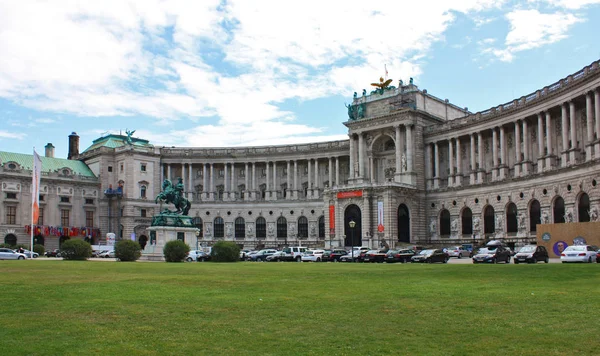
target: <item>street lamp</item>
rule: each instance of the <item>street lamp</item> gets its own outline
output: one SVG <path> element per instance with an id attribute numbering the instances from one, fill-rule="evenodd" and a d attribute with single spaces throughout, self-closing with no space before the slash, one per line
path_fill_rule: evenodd
<path id="1" fill-rule="evenodd" d="M 353 219 L 349 222 L 349 226 L 351 230 L 351 249 L 352 262 L 354 262 L 354 229 L 356 225 L 356 223 Z"/>

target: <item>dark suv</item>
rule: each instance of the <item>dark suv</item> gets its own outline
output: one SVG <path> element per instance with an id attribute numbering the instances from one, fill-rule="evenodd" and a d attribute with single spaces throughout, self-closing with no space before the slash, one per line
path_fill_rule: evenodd
<path id="1" fill-rule="evenodd" d="M 543 246 L 529 245 L 525 245 L 527 246 L 522 247 L 514 257 L 514 263 L 517 264 L 522 262 L 531 263 L 536 263 L 539 261 L 543 261 L 548 264 L 549 260 L 549 255 L 546 248 Z"/>

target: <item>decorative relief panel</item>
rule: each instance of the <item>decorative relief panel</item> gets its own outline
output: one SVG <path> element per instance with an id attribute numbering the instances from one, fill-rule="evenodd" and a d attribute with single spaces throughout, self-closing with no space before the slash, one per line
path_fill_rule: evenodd
<path id="1" fill-rule="evenodd" d="M 254 237 L 255 232 L 254 227 L 254 222 L 250 222 L 246 224 L 246 232 L 248 237 Z"/>
<path id="2" fill-rule="evenodd" d="M 226 237 L 232 237 L 233 235 L 233 223 L 231 222 L 226 222 L 225 225 L 225 233 Z"/>
<path id="3" fill-rule="evenodd" d="M 21 192 L 21 185 L 20 183 L 12 182 L 3 182 L 2 185 L 2 189 L 3 191 L 12 192 Z"/>
<path id="4" fill-rule="evenodd" d="M 267 236 L 270 237 L 274 237 L 275 235 L 275 223 L 271 222 L 267 223 Z"/>
<path id="5" fill-rule="evenodd" d="M 57 195 L 67 196 L 68 195 L 72 196 L 73 194 L 73 188 L 65 187 L 58 187 L 57 190 Z"/>
<path id="6" fill-rule="evenodd" d="M 82 196 L 85 197 L 97 197 L 98 191 L 93 189 L 82 189 Z"/>

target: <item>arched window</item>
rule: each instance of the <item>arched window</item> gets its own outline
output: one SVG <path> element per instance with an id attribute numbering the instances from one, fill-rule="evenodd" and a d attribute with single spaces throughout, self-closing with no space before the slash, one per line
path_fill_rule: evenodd
<path id="1" fill-rule="evenodd" d="M 199 229 L 199 233 L 200 233 L 199 237 L 203 237 L 204 230 L 203 229 L 203 222 L 201 218 L 200 217 L 196 217 L 193 219 L 193 223 L 196 228 Z"/>
<path id="2" fill-rule="evenodd" d="M 302 216 L 298 218 L 298 237 L 301 238 L 307 238 L 308 236 L 308 221 L 306 217 Z"/>
<path id="3" fill-rule="evenodd" d="M 518 229 L 517 214 L 517 208 L 515 204 L 510 202 L 507 206 L 506 211 L 506 223 L 507 233 L 517 233 Z"/>
<path id="4" fill-rule="evenodd" d="M 553 219 L 554 223 L 564 223 L 565 221 L 564 214 L 565 216 L 565 211 L 564 202 L 563 198 L 559 196 L 554 200 L 553 211 Z"/>
<path id="5" fill-rule="evenodd" d="M 224 236 L 224 220 L 220 217 L 216 217 L 214 220 L 213 225 L 213 230 L 215 239 L 216 238 L 223 238 Z"/>
<path id="6" fill-rule="evenodd" d="M 140 196 L 142 199 L 146 199 L 146 193 L 147 189 L 146 185 L 142 185 L 140 189 Z"/>
<path id="7" fill-rule="evenodd" d="M 493 207 L 489 205 L 485 208 L 484 215 L 484 234 L 488 234 L 495 233 L 495 212 Z"/>
<path id="8" fill-rule="evenodd" d="M 15 246 L 17 243 L 17 237 L 13 234 L 9 234 L 5 236 L 4 243 L 9 245 L 11 246 Z"/>
<path id="9" fill-rule="evenodd" d="M 325 238 L 325 220 L 324 216 L 320 216 L 318 220 L 318 234 L 319 238 Z"/>
<path id="10" fill-rule="evenodd" d="M 440 235 L 443 236 L 449 236 L 450 234 L 450 214 L 448 210 L 447 209 L 443 209 L 440 214 L 439 222 L 440 230 Z"/>
<path id="11" fill-rule="evenodd" d="M 235 220 L 235 238 L 245 238 L 245 222 L 244 218 L 240 217 L 237 217 Z"/>
<path id="12" fill-rule="evenodd" d="M 581 222 L 589 222 L 590 220 L 589 212 L 590 206 L 589 196 L 585 193 L 584 193 L 580 195 L 578 205 L 578 221 Z"/>
<path id="13" fill-rule="evenodd" d="M 529 211 L 530 225 L 530 230 L 528 231 L 534 232 L 538 231 L 537 230 L 537 224 L 541 224 L 541 213 L 540 204 L 538 200 L 533 200 L 530 205 Z"/>
<path id="14" fill-rule="evenodd" d="M 262 217 L 260 217 L 256 219 L 256 237 L 259 238 L 266 238 L 266 220 Z"/>
<path id="15" fill-rule="evenodd" d="M 287 238 L 287 221 L 285 217 L 282 216 L 277 219 L 277 237 L 280 238 Z"/>
<path id="16" fill-rule="evenodd" d="M 473 234 L 472 217 L 472 212 L 470 208 L 464 208 L 461 215 L 462 230 L 462 234 L 465 235 L 471 235 Z"/>

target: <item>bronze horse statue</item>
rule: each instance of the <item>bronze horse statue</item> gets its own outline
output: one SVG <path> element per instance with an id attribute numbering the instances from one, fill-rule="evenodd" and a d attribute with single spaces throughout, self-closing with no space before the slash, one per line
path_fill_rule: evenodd
<path id="1" fill-rule="evenodd" d="M 177 185 L 173 186 L 172 182 L 168 179 L 164 179 L 162 186 L 162 191 L 156 196 L 155 202 L 163 201 L 174 204 L 177 210 L 173 213 L 178 214 L 187 215 L 191 207 L 191 203 L 183 196 L 183 192 L 184 188 L 181 178 L 179 178 L 179 182 Z"/>

